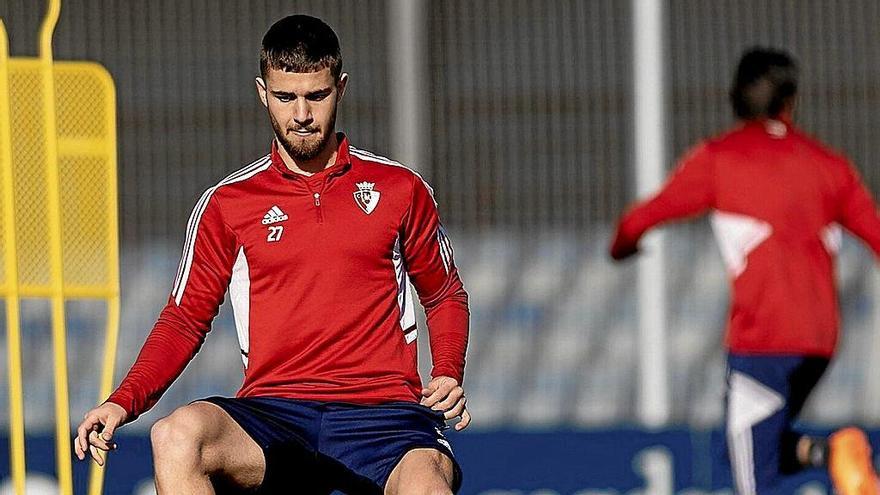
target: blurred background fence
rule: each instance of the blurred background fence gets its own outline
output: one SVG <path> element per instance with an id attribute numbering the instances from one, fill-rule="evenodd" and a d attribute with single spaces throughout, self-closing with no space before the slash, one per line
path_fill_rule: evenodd
<path id="1" fill-rule="evenodd" d="M 170 290 L 189 211 L 202 191 L 233 170 L 267 152 L 271 128 L 254 92 L 260 37 L 274 20 L 296 11 L 324 18 L 341 36 L 345 70 L 353 77 L 337 123 L 358 147 L 410 162 L 433 184 L 471 300 L 473 314 L 467 380 L 475 430 L 596 428 L 639 424 L 637 266 L 613 266 L 605 255 L 613 220 L 635 196 L 634 147 L 634 4 L 616 0 L 369 0 L 257 1 L 221 0 L 65 0 L 55 37 L 56 59 L 94 59 L 109 69 L 117 84 L 123 305 L 118 378 L 128 369 Z M 788 49 L 801 63 L 802 81 L 798 123 L 853 159 L 874 192 L 880 191 L 880 138 L 880 4 L 872 0 L 667 0 L 663 4 L 667 170 L 688 146 L 733 124 L 726 95 L 736 60 L 745 48 L 758 44 Z M 719 425 L 723 412 L 724 356 L 721 345 L 728 295 L 724 270 L 705 221 L 669 228 L 665 248 L 666 348 L 669 376 L 669 425 L 709 428 Z M 880 340 L 876 327 L 880 290 L 871 256 L 855 241 L 847 240 L 838 265 L 845 332 L 839 356 L 805 415 L 814 424 L 830 426 L 851 421 L 880 427 Z M 224 308 L 203 351 L 155 409 L 129 428 L 142 430 L 173 408 L 203 395 L 234 393 L 242 377 L 231 310 Z M 51 428 L 51 361 L 44 348 L 50 326 L 41 301 L 25 304 L 26 415 L 30 431 Z M 72 412 L 75 419 L 96 402 L 98 366 L 96 308 L 74 303 L 69 312 Z M 43 5 L 32 0 L 0 0 L 0 14 L 8 25 L 13 56 L 34 56 Z M 410 115 L 415 125 L 401 133 L 401 115 Z M 6 405 L 1 404 L 0 422 L 8 421 Z M 403 101 L 399 88 L 414 88 Z M 400 56 L 401 44 L 416 51 Z"/>

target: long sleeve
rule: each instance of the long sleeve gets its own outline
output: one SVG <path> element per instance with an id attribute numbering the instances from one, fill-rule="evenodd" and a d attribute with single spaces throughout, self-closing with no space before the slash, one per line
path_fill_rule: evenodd
<path id="1" fill-rule="evenodd" d="M 440 222 L 437 208 L 427 184 L 418 177 L 414 176 L 411 204 L 403 222 L 403 255 L 406 268 L 426 313 L 433 363 L 432 377 L 447 376 L 457 379 L 461 383 L 463 378 L 468 335 L 469 318 L 468 299 L 454 263 L 452 246 Z"/>
<path id="2" fill-rule="evenodd" d="M 837 221 L 845 228 L 864 241 L 875 254 L 875 256 L 880 257 L 880 218 L 878 214 L 877 207 L 868 190 L 853 167 L 844 162 L 842 166 L 844 171 L 842 186 L 839 191 L 837 203 L 838 207 L 838 216 Z"/>
<path id="3" fill-rule="evenodd" d="M 130 421 L 150 409 L 185 368 L 201 347 L 222 302 L 230 279 L 237 243 L 236 239 L 223 222 L 217 200 L 209 189 L 197 204 L 189 220 L 187 239 L 172 293 L 128 374 L 108 400 L 121 406 L 128 412 Z"/>
<path id="4" fill-rule="evenodd" d="M 685 157 L 660 191 L 650 199 L 632 206 L 621 218 L 611 248 L 611 255 L 617 260 L 637 252 L 639 239 L 650 229 L 661 223 L 694 216 L 713 206 L 714 198 L 712 163 L 705 145 L 694 149 Z"/>

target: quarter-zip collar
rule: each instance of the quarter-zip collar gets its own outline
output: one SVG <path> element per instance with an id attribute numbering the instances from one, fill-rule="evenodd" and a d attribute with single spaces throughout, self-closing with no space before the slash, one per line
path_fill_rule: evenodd
<path id="1" fill-rule="evenodd" d="M 337 155 L 333 165 L 310 176 L 303 175 L 292 171 L 287 167 L 279 153 L 277 141 L 273 140 L 271 146 L 271 156 L 272 168 L 285 177 L 295 179 L 301 179 L 311 183 L 315 183 L 322 182 L 330 177 L 343 174 L 351 168 L 351 160 L 349 150 L 349 144 L 346 134 L 337 131 L 336 135 L 338 142 Z"/>

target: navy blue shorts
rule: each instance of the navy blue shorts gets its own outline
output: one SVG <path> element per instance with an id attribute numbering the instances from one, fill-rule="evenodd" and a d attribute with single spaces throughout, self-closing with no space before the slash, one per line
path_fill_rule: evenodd
<path id="1" fill-rule="evenodd" d="M 829 359 L 818 357 L 792 356 L 760 356 L 729 354 L 728 359 L 728 377 L 726 431 L 733 477 L 737 494 L 746 495 L 775 493 L 785 488 L 779 486 L 783 475 L 792 474 L 804 468 L 796 459 L 796 444 L 801 435 L 794 429 L 793 424 L 810 394 L 823 375 L 829 363 Z"/>
<path id="2" fill-rule="evenodd" d="M 351 494 L 381 494 L 393 469 L 408 451 L 418 448 L 433 448 L 447 455 L 454 464 L 454 492 L 460 487 L 462 476 L 449 444 L 442 432 L 447 428 L 443 414 L 416 403 L 394 403 L 378 405 L 362 405 L 277 398 L 237 398 L 212 397 L 202 400 L 222 407 L 264 451 L 266 470 L 263 482 L 257 493 L 291 493 L 328 494 L 336 490 Z"/>

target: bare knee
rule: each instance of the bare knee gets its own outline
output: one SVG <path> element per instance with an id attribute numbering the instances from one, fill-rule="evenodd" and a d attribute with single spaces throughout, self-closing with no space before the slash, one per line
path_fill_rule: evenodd
<path id="1" fill-rule="evenodd" d="M 188 405 L 175 410 L 172 414 L 159 420 L 152 426 L 150 434 L 154 458 L 157 464 L 171 463 L 204 467 L 203 451 L 208 440 L 209 430 L 208 418 L 194 405 Z"/>

